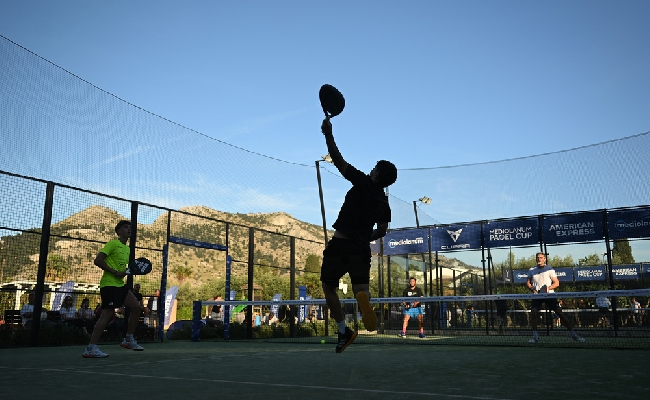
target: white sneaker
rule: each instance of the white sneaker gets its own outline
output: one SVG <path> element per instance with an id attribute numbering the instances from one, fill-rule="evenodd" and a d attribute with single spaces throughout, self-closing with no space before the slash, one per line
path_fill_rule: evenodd
<path id="1" fill-rule="evenodd" d="M 85 358 L 104 358 L 109 356 L 109 354 L 103 352 L 96 346 L 91 349 L 86 348 L 86 349 L 82 355 Z"/>
<path id="2" fill-rule="evenodd" d="M 539 342 L 539 338 L 537 337 L 533 337 L 533 338 L 529 340 L 530 345 L 531 344 L 534 344 Z"/>
<path id="3" fill-rule="evenodd" d="M 121 347 L 128 349 L 131 349 L 137 351 L 143 351 L 144 349 L 142 346 L 138 345 L 136 340 L 134 338 L 129 341 L 125 338 L 121 344 Z"/>

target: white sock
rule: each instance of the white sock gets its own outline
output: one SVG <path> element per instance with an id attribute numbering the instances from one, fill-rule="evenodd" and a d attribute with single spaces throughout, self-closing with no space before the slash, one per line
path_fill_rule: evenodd
<path id="1" fill-rule="evenodd" d="M 343 321 L 339 322 L 337 322 L 337 325 L 339 333 L 345 333 L 346 323 L 344 319 Z"/>
<path id="2" fill-rule="evenodd" d="M 87 346 L 87 350 L 90 350 L 88 351 L 92 350 L 97 347 L 97 344 L 90 344 Z"/>

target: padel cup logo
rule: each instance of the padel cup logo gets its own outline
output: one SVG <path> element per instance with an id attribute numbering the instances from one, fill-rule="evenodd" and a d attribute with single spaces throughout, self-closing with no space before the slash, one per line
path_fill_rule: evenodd
<path id="1" fill-rule="evenodd" d="M 391 239 L 389 242 L 389 247 L 391 248 L 395 248 L 399 246 L 408 245 L 419 244 L 423 244 L 425 240 L 421 237 L 417 237 L 419 238 L 409 239 L 399 239 L 401 240 Z"/>
<path id="2" fill-rule="evenodd" d="M 447 232 L 450 236 L 454 243 L 456 243 L 462 231 L 462 227 L 461 229 L 454 231 L 447 230 Z"/>

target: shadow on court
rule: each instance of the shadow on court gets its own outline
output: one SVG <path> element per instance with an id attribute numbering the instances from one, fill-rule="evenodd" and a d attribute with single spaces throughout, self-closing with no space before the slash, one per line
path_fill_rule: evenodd
<path id="1" fill-rule="evenodd" d="M 527 399 L 545 397 L 564 399 L 647 399 L 650 395 L 650 382 L 646 379 L 647 351 L 630 350 L 439 346 L 420 346 L 353 344 L 343 353 L 335 355 L 334 344 L 310 344 L 254 342 L 198 342 L 173 341 L 147 344 L 144 352 L 134 352 L 111 344 L 100 347 L 111 356 L 104 359 L 85 359 L 80 356 L 84 346 L 0 349 L 0 381 L 3 399 L 44 396 L 49 399 L 112 399 L 119 397 L 138 399 L 179 399 L 224 397 L 230 399 L 396 399 L 400 398 L 465 399 Z"/>

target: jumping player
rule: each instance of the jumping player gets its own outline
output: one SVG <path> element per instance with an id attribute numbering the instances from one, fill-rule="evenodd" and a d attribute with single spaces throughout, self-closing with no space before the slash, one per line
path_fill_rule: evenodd
<path id="1" fill-rule="evenodd" d="M 369 302 L 369 281 L 371 256 L 370 242 L 385 236 L 391 217 L 391 210 L 384 189 L 395 182 L 397 177 L 397 169 L 392 163 L 382 160 L 378 162 L 368 176 L 346 162 L 340 153 L 335 142 L 329 117 L 326 117 L 321 126 L 332 162 L 343 176 L 352 183 L 352 187 L 347 193 L 334 225 L 335 233 L 323 252 L 323 262 L 321 270 L 321 279 L 325 298 L 331 314 L 338 326 L 338 342 L 336 348 L 337 353 L 341 352 L 355 340 L 357 333 L 346 326 L 337 290 L 339 280 L 345 273 L 349 273 L 352 284 L 352 288 L 362 313 L 362 319 L 367 330 L 371 331 L 376 330 L 377 318 Z M 373 229 L 376 223 L 377 228 Z"/>

